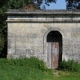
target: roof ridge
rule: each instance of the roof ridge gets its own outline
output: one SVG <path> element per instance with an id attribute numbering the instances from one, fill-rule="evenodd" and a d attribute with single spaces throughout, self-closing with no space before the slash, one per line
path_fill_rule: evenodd
<path id="1" fill-rule="evenodd" d="M 7 9 L 9 10 L 5 13 L 8 14 L 78 14 L 79 15 L 80 14 L 80 10 L 31 10 L 19 9 Z"/>

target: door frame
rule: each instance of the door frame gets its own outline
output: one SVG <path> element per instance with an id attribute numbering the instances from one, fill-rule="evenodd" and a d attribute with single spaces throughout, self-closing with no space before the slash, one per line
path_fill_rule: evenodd
<path id="1" fill-rule="evenodd" d="M 48 48 L 47 36 L 49 32 L 54 31 L 56 31 L 60 33 L 62 35 L 60 36 L 64 36 L 62 34 L 60 31 L 56 30 L 53 30 L 52 28 L 48 30 L 47 30 L 44 35 L 43 42 L 43 54 L 45 58 L 43 59 L 46 64 L 48 68 L 51 68 L 51 59 L 50 61 L 51 57 L 51 54 L 48 54 L 47 48 Z M 63 53 L 63 37 L 62 38 L 62 55 Z"/>

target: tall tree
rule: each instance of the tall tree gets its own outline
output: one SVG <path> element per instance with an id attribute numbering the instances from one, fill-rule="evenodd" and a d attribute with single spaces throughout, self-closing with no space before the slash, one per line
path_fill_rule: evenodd
<path id="1" fill-rule="evenodd" d="M 7 52 L 7 30 L 6 21 L 6 17 L 5 13 L 7 10 L 8 9 L 13 9 L 11 8 L 15 9 L 13 8 L 17 9 L 23 7 L 22 5 L 22 1 L 24 0 L 0 0 L 0 57 L 5 57 Z"/>
<path id="2" fill-rule="evenodd" d="M 80 0 L 66 0 L 66 8 L 69 9 L 73 10 L 80 9 Z"/>
<path id="3" fill-rule="evenodd" d="M 36 9 L 40 9 L 41 4 L 43 3 L 49 6 L 49 3 L 54 2 L 55 4 L 57 0 L 24 0 L 24 4 L 22 4 L 28 6 L 30 3 L 30 5 L 33 4 L 38 8 Z M 43 9 L 44 9 L 44 8 L 43 7 Z"/>
<path id="4" fill-rule="evenodd" d="M 29 6 L 31 4 L 33 4 L 37 6 L 36 10 L 37 8 L 40 9 L 40 5 L 44 2 L 44 4 L 49 5 L 49 3 L 54 2 L 56 2 L 56 0 L 0 0 L 0 56 L 1 58 L 1 54 L 3 58 L 5 56 L 7 52 L 4 51 L 8 49 L 5 48 L 7 47 L 6 42 L 7 44 L 7 30 L 6 21 L 6 17 L 5 13 L 7 10 L 8 9 L 19 9 L 24 7 L 24 5 Z M 3 53 L 2 54 L 2 52 L 3 52 Z"/>

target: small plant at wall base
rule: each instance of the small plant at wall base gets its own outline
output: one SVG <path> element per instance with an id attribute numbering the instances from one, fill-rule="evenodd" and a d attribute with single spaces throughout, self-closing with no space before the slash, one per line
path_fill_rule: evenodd
<path id="1" fill-rule="evenodd" d="M 73 60 L 69 60 L 67 61 L 63 60 L 60 64 L 58 68 L 60 70 L 69 71 L 76 72 L 80 71 L 80 64 L 77 62 Z"/>

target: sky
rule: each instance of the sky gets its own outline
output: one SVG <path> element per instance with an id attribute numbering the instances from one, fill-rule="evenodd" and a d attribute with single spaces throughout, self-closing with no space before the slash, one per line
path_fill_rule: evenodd
<path id="1" fill-rule="evenodd" d="M 62 9 L 66 9 L 66 4 L 65 0 L 57 0 L 56 5 L 55 3 L 51 3 L 50 6 L 46 6 L 46 9 L 49 10 Z"/>

